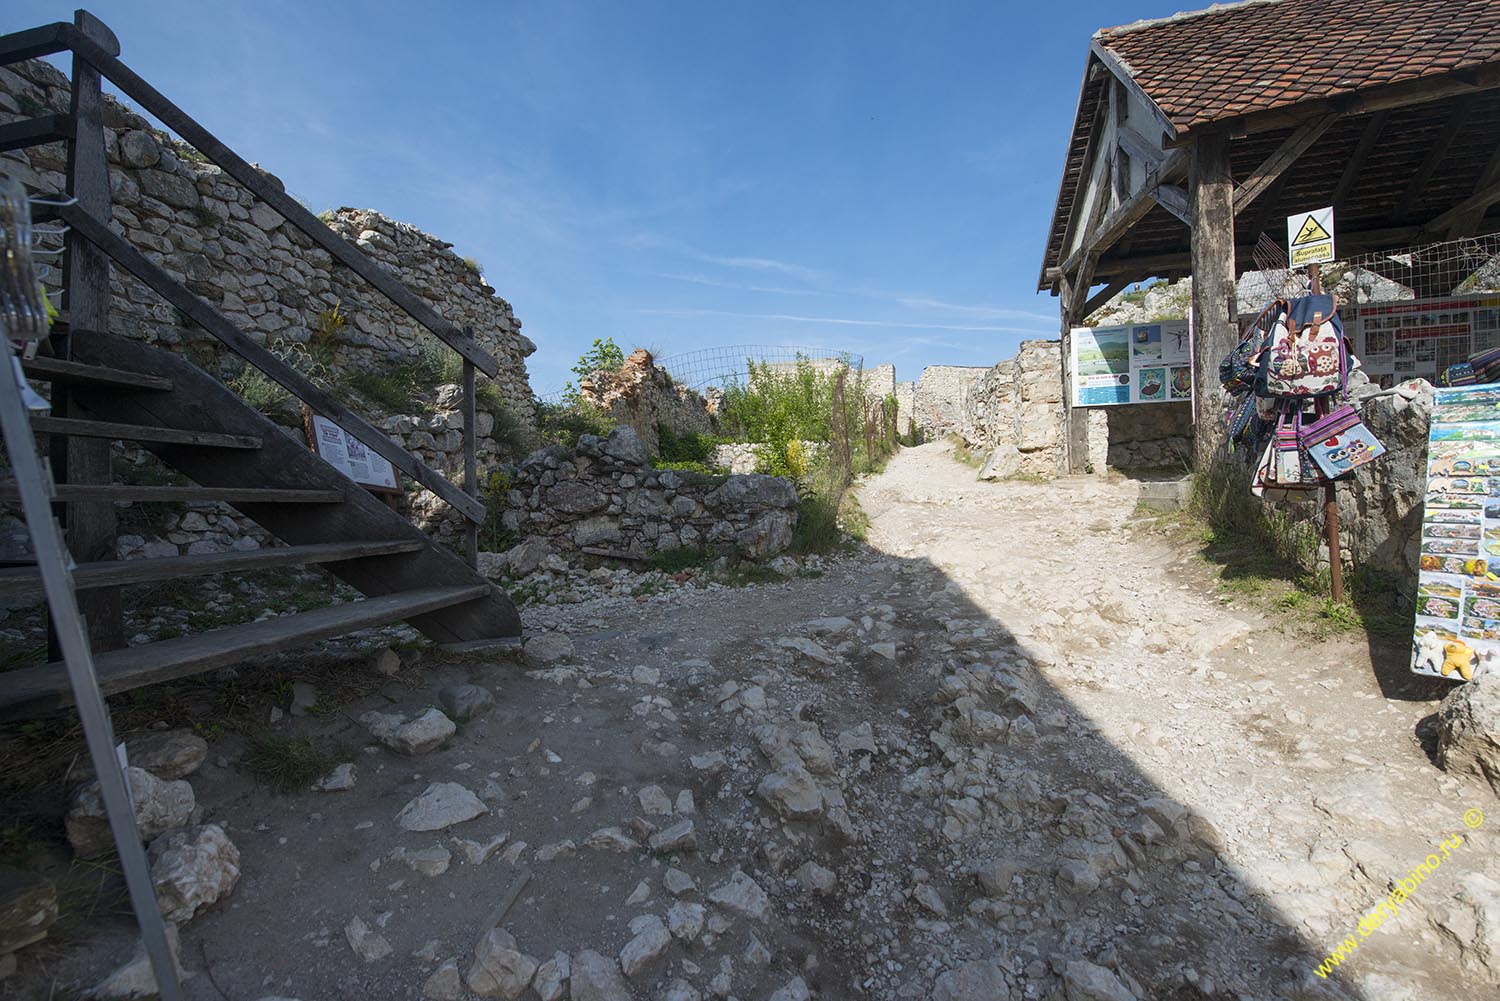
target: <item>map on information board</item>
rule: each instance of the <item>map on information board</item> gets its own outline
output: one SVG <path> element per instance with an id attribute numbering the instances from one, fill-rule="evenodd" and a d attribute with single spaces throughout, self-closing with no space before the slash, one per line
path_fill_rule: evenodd
<path id="1" fill-rule="evenodd" d="M 1417 377 L 1436 384 L 1439 376 L 1450 364 L 1467 361 L 1469 355 L 1500 346 L 1500 295 L 1482 295 L 1340 306 L 1346 321 L 1346 332 L 1352 328 L 1355 354 L 1369 378 L 1386 388 Z"/>
<path id="2" fill-rule="evenodd" d="M 1185 401 L 1191 399 L 1191 352 L 1188 321 L 1168 320 L 1154 323 L 1106 327 L 1078 327 L 1071 331 L 1071 376 L 1073 406 L 1082 407 Z"/>
<path id="3" fill-rule="evenodd" d="M 394 469 L 390 462 L 372 451 L 363 443 L 333 422 L 321 416 L 313 415 L 310 422 L 314 446 L 320 457 L 356 483 L 369 487 L 392 490 L 398 487 Z"/>

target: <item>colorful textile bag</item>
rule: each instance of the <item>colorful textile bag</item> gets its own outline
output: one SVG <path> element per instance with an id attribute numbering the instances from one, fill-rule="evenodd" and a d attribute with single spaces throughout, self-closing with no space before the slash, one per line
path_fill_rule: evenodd
<path id="1" fill-rule="evenodd" d="M 1312 500 L 1316 497 L 1316 484 L 1302 482 L 1284 483 L 1277 480 L 1275 475 L 1277 462 L 1276 443 L 1274 439 L 1268 442 L 1252 475 L 1251 484 L 1251 493 L 1269 502 L 1292 502 Z"/>
<path id="2" fill-rule="evenodd" d="M 1500 349 L 1490 349 L 1470 355 L 1467 365 L 1472 369 L 1473 383 L 1485 384 L 1489 383 L 1500 382 Z M 1456 385 L 1465 383 L 1452 383 Z"/>
<path id="3" fill-rule="evenodd" d="M 1300 442 L 1312 460 L 1325 476 L 1332 479 L 1345 475 L 1385 454 L 1386 449 L 1363 423 L 1355 409 L 1347 404 L 1336 408 L 1313 423 L 1300 429 Z"/>
<path id="4" fill-rule="evenodd" d="M 1259 376 L 1260 357 L 1276 319 L 1286 312 L 1286 301 L 1275 300 L 1253 321 L 1237 345 L 1220 363 L 1219 376 L 1222 386 L 1231 393 L 1254 390 Z"/>
<path id="5" fill-rule="evenodd" d="M 1341 322 L 1334 297 L 1330 295 L 1311 295 L 1290 301 L 1288 309 L 1275 319 L 1270 331 L 1267 349 L 1262 351 L 1256 391 L 1259 396 L 1287 399 L 1309 399 L 1333 394 L 1345 389 L 1348 361 Z"/>
<path id="6" fill-rule="evenodd" d="M 1478 380 L 1473 367 L 1469 362 L 1460 362 L 1448 366 L 1440 377 L 1440 384 L 1447 387 L 1454 387 L 1477 384 Z"/>
<path id="7" fill-rule="evenodd" d="M 1301 439 L 1302 432 L 1300 412 L 1293 415 L 1289 423 L 1284 416 L 1276 427 L 1272 443 L 1275 450 L 1275 481 L 1282 486 L 1304 485 L 1314 485 L 1319 482 L 1319 472 L 1304 449 Z"/>

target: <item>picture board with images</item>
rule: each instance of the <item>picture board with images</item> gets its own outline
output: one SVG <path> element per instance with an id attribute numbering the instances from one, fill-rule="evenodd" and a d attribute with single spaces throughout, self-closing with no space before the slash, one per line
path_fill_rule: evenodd
<path id="1" fill-rule="evenodd" d="M 1436 385 L 1441 374 L 1452 364 L 1467 361 L 1471 355 L 1500 346 L 1500 296 L 1489 294 L 1469 296 L 1346 305 L 1340 307 L 1355 352 L 1368 378 L 1386 388 L 1418 377 Z"/>
<path id="2" fill-rule="evenodd" d="M 1429 435 L 1427 479 L 1421 534 L 1420 565 L 1412 655 L 1413 673 L 1464 682 L 1484 672 L 1500 669 L 1500 384 L 1436 388 Z"/>
<path id="3" fill-rule="evenodd" d="M 1121 326 L 1073 328 L 1070 333 L 1071 351 L 1070 380 L 1073 406 L 1084 407 L 1191 401 L 1192 393 L 1192 356 L 1188 321 L 1184 319 Z"/>
<path id="4" fill-rule="evenodd" d="M 348 478 L 374 492 L 385 494 L 397 494 L 401 492 L 393 465 L 328 418 L 304 411 L 304 425 L 310 445 L 320 457 Z"/>

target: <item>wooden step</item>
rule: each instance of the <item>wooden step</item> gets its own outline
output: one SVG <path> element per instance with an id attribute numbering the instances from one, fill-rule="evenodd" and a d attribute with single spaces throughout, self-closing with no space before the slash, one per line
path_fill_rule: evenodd
<path id="1" fill-rule="evenodd" d="M 74 131 L 72 120 L 68 115 L 55 113 L 12 122 L 0 127 L 0 153 L 72 138 Z"/>
<path id="2" fill-rule="evenodd" d="M 270 503 L 299 504 L 329 504 L 342 502 L 346 495 L 339 490 L 266 487 L 205 487 L 194 485 L 172 486 L 112 484 L 57 484 L 54 489 L 55 500 L 62 502 L 100 502 L 111 501 L 119 503 L 150 502 L 160 503 L 203 502 L 219 502 L 233 505 Z M 0 501 L 17 501 L 19 491 L 13 482 L 0 482 Z"/>
<path id="3" fill-rule="evenodd" d="M 60 435 L 130 441 L 188 445 L 221 448 L 254 450 L 261 448 L 263 441 L 259 436 L 236 435 L 153 426 L 59 417 L 32 417 L 31 422 L 32 429 L 37 432 Z"/>
<path id="4" fill-rule="evenodd" d="M 426 548 L 422 540 L 400 539 L 396 540 L 324 543 L 227 552 L 143 559 L 103 561 L 78 564 L 72 574 L 76 589 L 111 587 L 232 572 L 243 572 L 283 566 L 320 564 L 413 552 Z M 42 580 L 35 568 L 0 569 L 0 596 L 26 596 L 43 593 Z"/>
<path id="5" fill-rule="evenodd" d="M 368 599 L 95 655 L 95 666 L 101 689 L 106 695 L 185 676 L 362 629 L 391 623 L 483 598 L 492 590 L 487 583 L 396 592 Z M 72 695 L 63 663 L 55 663 L 0 673 L 0 719 L 21 716 L 72 704 Z"/>
<path id="6" fill-rule="evenodd" d="M 39 356 L 22 362 L 23 372 L 41 381 L 151 391 L 169 391 L 173 389 L 172 380 L 162 377 L 120 369 L 91 365 L 69 360 Z"/>

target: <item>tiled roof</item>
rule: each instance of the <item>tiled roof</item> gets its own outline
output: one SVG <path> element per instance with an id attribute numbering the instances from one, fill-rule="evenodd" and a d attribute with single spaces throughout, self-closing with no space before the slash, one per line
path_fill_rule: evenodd
<path id="1" fill-rule="evenodd" d="M 1500 61 L 1500 3 L 1495 0 L 1248 0 L 1201 11 L 1099 31 L 1095 39 L 1125 63 L 1135 80 L 1171 120 L 1179 133 L 1212 122 Z"/>

